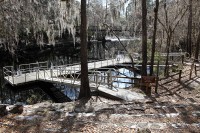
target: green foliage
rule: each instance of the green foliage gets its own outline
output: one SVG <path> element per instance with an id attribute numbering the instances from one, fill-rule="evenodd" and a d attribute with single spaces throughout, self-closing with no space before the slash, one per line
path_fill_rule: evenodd
<path id="1" fill-rule="evenodd" d="M 33 104 L 37 103 L 37 101 L 39 97 L 36 95 L 32 94 L 31 97 L 28 98 L 27 101 L 28 104 Z"/>
<path id="2" fill-rule="evenodd" d="M 159 61 L 160 62 L 164 61 L 165 58 L 162 56 L 161 56 L 160 52 L 155 52 L 155 56 L 154 61 Z"/>

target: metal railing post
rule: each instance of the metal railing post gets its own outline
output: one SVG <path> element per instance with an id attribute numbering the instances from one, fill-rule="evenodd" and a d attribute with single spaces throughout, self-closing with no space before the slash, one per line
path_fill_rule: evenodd
<path id="1" fill-rule="evenodd" d="M 56 78 L 58 75 L 58 67 L 56 65 L 57 73 Z"/>
<path id="2" fill-rule="evenodd" d="M 44 79 L 46 80 L 45 72 L 45 68 L 44 71 Z"/>
<path id="3" fill-rule="evenodd" d="M 70 71 L 70 77 L 72 78 L 72 72 L 71 74 L 72 69 L 68 71 Z M 71 80 L 71 85 L 72 83 L 72 79 Z"/>
<path id="4" fill-rule="evenodd" d="M 36 79 L 37 81 L 37 76 L 38 70 L 36 68 Z"/>
<path id="5" fill-rule="evenodd" d="M 37 72 L 36 77 L 38 78 L 35 78 L 39 80 L 39 71 L 40 69 L 39 62 L 37 62 L 37 70 L 36 74 Z"/>
<path id="6" fill-rule="evenodd" d="M 110 77 L 111 89 L 113 88 L 112 75 L 111 70 L 108 72 L 110 73 Z"/>
<path id="7" fill-rule="evenodd" d="M 112 65 L 114 65 L 114 58 L 112 58 Z"/>
<path id="8" fill-rule="evenodd" d="M 51 67 L 50 69 L 50 73 L 51 79 L 53 76 L 53 71 Z"/>
<path id="9" fill-rule="evenodd" d="M 96 72 L 96 88 L 98 85 L 98 74 Z"/>
<path id="10" fill-rule="evenodd" d="M 12 71 L 12 81 L 14 85 L 14 70 L 12 66 L 11 70 L 12 68 L 11 73 Z"/>
<path id="11" fill-rule="evenodd" d="M 25 74 L 25 83 L 26 81 L 26 72 Z"/>
<path id="12" fill-rule="evenodd" d="M 109 71 L 111 70 L 108 70 L 107 75 L 107 83 L 109 87 L 110 79 L 110 72 Z"/>
<path id="13" fill-rule="evenodd" d="M 40 77 L 40 67 L 38 70 L 38 80 Z"/>
<path id="14" fill-rule="evenodd" d="M 62 73 L 62 67 L 60 67 L 59 70 L 60 72 L 60 76 Z M 59 76 L 59 75 L 58 74 L 58 76 Z"/>
<path id="15" fill-rule="evenodd" d="M 76 76 L 75 73 L 75 66 L 74 68 L 74 83 L 76 78 L 75 77 Z"/>

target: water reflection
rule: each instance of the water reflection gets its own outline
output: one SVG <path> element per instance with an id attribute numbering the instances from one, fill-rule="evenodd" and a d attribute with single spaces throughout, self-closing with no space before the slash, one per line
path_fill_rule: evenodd
<path id="1" fill-rule="evenodd" d="M 113 72 L 112 74 L 113 76 L 117 76 L 121 78 L 116 78 L 113 83 L 113 86 L 119 89 L 122 88 L 127 88 L 133 85 L 134 84 L 134 80 L 130 79 L 130 77 L 134 77 L 134 73 L 131 71 L 127 69 L 123 68 L 119 69 L 118 68 L 118 72 Z M 137 76 L 137 75 L 135 72 L 136 76 Z"/>
<path id="2" fill-rule="evenodd" d="M 72 85 L 58 84 L 54 84 L 54 86 L 58 89 L 64 94 L 72 100 L 76 100 L 78 97 L 80 90 L 80 88 Z"/>
<path id="3" fill-rule="evenodd" d="M 124 68 L 121 68 L 117 70 L 113 69 L 112 69 L 105 71 L 94 71 L 89 73 L 89 77 L 90 83 L 94 83 L 100 85 L 98 84 L 105 85 L 109 85 L 109 87 L 111 86 L 116 89 L 128 88 L 132 86 L 134 86 L 134 80 L 130 78 L 133 77 L 134 77 L 134 73 L 133 72 L 129 70 Z M 76 86 L 70 85 L 58 84 L 54 84 L 54 86 L 62 92 L 71 99 L 74 100 L 76 100 L 78 97 L 80 90 L 80 88 Z M 135 78 L 136 77 L 140 77 L 140 75 L 135 73 Z M 111 78 L 112 76 L 112 80 Z"/>
<path id="4" fill-rule="evenodd" d="M 124 68 L 115 69 L 113 68 L 101 68 L 103 69 L 93 70 L 93 71 L 89 73 L 89 77 L 90 83 L 94 83 L 104 85 L 108 85 L 110 89 L 118 89 L 134 87 L 135 84 L 137 84 L 133 77 L 140 79 L 141 75 L 133 72 L 128 69 Z M 0 94 L 1 99 L 0 103 L 11 104 L 19 103 L 26 104 L 33 104 L 39 102 L 41 102 L 47 100 L 51 100 L 49 96 L 39 88 L 33 88 L 28 90 L 24 89 L 24 91 L 18 92 L 13 91 L 6 88 L 1 87 L 1 96 Z M 56 84 L 54 84 L 55 88 L 56 88 L 72 100 L 74 100 L 78 99 L 79 91 L 80 93 L 80 88 L 76 86 L 72 85 Z M 147 69 L 148 74 L 150 69 L 148 66 Z M 163 70 L 163 66 L 158 69 Z"/>
<path id="5" fill-rule="evenodd" d="M 29 90 L 24 89 L 23 91 L 18 91 L 12 90 L 8 88 L 2 88 L 3 90 L 1 96 L 1 101 L 0 103 L 5 104 L 21 104 L 25 105 L 34 104 L 40 102 L 47 101 L 47 100 L 51 101 L 50 97 L 44 92 L 43 93 L 42 89 L 35 87 L 37 88 L 27 89 Z"/>

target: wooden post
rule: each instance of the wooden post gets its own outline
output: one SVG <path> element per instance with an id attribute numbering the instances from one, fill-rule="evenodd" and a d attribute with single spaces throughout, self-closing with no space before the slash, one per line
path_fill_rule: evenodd
<path id="1" fill-rule="evenodd" d="M 194 61 L 191 66 L 189 78 L 191 81 L 192 76 L 192 72 L 194 68 Z"/>
<path id="2" fill-rule="evenodd" d="M 181 78 L 182 70 L 179 70 L 179 78 L 178 82 L 180 83 L 181 82 Z"/>
<path id="3" fill-rule="evenodd" d="M 157 92 L 158 87 L 159 75 L 159 60 L 157 63 L 157 68 L 156 77 L 156 81 L 155 92 L 157 95 L 158 91 Z"/>
<path id="4" fill-rule="evenodd" d="M 182 55 L 182 65 L 184 62 L 184 55 Z"/>
<path id="5" fill-rule="evenodd" d="M 197 68 L 195 67 L 197 67 L 195 63 L 194 65 L 195 71 L 195 76 L 197 76 Z"/>

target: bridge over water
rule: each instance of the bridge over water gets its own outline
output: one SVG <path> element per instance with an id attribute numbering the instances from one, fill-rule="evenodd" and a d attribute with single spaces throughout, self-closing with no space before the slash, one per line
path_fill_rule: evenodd
<path id="1" fill-rule="evenodd" d="M 59 82 L 60 84 L 60 82 L 68 84 L 73 84 L 80 85 L 79 81 L 78 80 L 80 76 L 81 72 L 81 67 L 80 63 L 63 65 L 58 66 L 48 65 L 51 64 L 46 61 L 47 62 L 39 62 L 27 64 L 23 64 L 19 65 L 18 70 L 14 70 L 14 66 L 7 66 L 3 67 L 4 79 L 13 86 L 30 82 L 34 81 L 39 80 L 56 83 Z M 96 69 L 109 66 L 116 66 L 114 65 L 130 62 L 130 60 L 126 57 L 122 57 L 124 58 L 116 59 L 110 59 L 104 60 L 92 61 L 88 62 L 88 68 L 90 74 L 91 72 L 94 76 L 98 72 L 94 70 Z"/>
<path id="2" fill-rule="evenodd" d="M 57 66 L 49 65 L 49 63 L 47 62 L 36 62 L 38 63 L 23 64 L 19 65 L 18 70 L 14 70 L 14 66 L 7 66 L 3 67 L 4 78 L 10 85 L 15 86 L 19 86 L 24 84 L 28 84 L 37 81 L 41 81 L 51 83 L 60 83 L 73 86 L 80 87 L 81 82 L 80 81 L 81 71 L 81 67 L 80 63 Z M 130 63 L 130 59 L 127 57 L 121 54 L 120 58 L 115 58 L 103 60 L 93 61 L 88 62 L 88 67 L 89 73 L 88 75 L 90 83 L 90 87 L 92 91 L 97 91 L 97 90 L 107 95 L 121 99 L 130 101 L 131 100 L 144 98 L 143 95 L 138 94 L 134 92 L 129 91 L 125 89 L 120 88 L 113 86 L 113 82 L 114 82 L 116 78 L 122 78 L 117 75 L 113 76 L 111 73 L 111 71 L 119 72 L 113 68 L 106 68 L 105 67 L 113 66 L 125 63 Z M 105 68 L 107 73 L 102 73 L 98 70 L 102 68 L 105 72 Z M 123 78 L 130 78 L 132 77 L 127 77 L 123 76 Z"/>
<path id="3" fill-rule="evenodd" d="M 40 81 L 53 84 L 55 83 L 59 83 L 72 86 L 79 87 L 80 87 L 81 83 L 80 81 L 81 73 L 81 67 L 80 63 L 55 66 L 54 66 L 47 62 L 35 62 L 37 63 L 23 64 L 22 64 L 18 66 L 18 70 L 14 70 L 14 66 L 7 66 L 3 67 L 4 79 L 11 85 L 15 87 L 20 85 L 32 83 L 36 81 Z M 132 76 L 130 76 L 122 75 L 124 76 L 114 75 L 113 76 L 111 71 L 113 71 L 117 73 L 121 73 L 112 66 L 120 66 L 126 68 L 128 65 L 130 68 L 130 60 L 128 56 L 122 55 L 118 56 L 120 57 L 103 60 L 97 60 L 88 62 L 88 66 L 89 74 L 88 74 L 90 85 L 91 90 L 95 91 L 96 90 L 100 91 L 107 94 L 111 96 L 117 97 L 121 99 L 128 100 L 133 100 L 139 98 L 139 99 L 144 98 L 143 96 L 119 87 L 120 86 L 113 86 L 113 83 L 116 82 L 116 79 L 125 78 L 127 78 L 133 81 L 133 80 L 138 79 Z M 181 53 L 170 53 L 170 56 L 177 57 L 181 57 L 184 55 Z M 135 67 L 140 66 L 142 66 L 137 64 Z M 164 54 L 160 56 L 167 56 Z M 102 71 L 106 71 L 103 74 Z M 127 83 L 130 84 L 130 82 Z M 126 83 L 128 82 L 123 82 Z"/>

